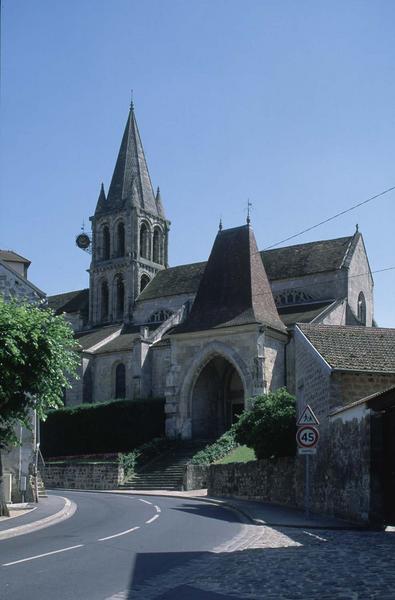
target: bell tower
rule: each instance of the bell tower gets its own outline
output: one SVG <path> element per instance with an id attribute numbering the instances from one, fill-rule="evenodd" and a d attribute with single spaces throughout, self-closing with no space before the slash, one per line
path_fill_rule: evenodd
<path id="1" fill-rule="evenodd" d="M 168 235 L 170 223 L 165 216 L 159 189 L 154 193 L 132 103 L 130 109 L 112 179 L 107 196 L 102 183 L 94 215 L 90 219 L 92 223 L 92 258 L 89 271 L 90 277 L 89 321 L 92 326 L 102 324 L 131 321 L 134 301 L 158 271 L 168 266 Z"/>

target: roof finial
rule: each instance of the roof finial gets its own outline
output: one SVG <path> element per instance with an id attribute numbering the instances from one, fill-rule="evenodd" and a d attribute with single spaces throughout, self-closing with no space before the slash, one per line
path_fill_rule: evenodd
<path id="1" fill-rule="evenodd" d="M 130 110 L 133 111 L 134 111 L 134 107 L 133 94 L 133 89 L 131 89 L 131 95 Z"/>
<path id="2" fill-rule="evenodd" d="M 356 227 L 356 233 L 360 232 L 359 231 L 359 226 L 357 222 Z"/>
<path id="3" fill-rule="evenodd" d="M 222 215 L 220 216 L 219 227 L 219 231 L 222 231 L 223 226 L 222 223 Z"/>
<path id="4" fill-rule="evenodd" d="M 81 227 L 81 231 L 84 232 L 85 230 L 85 224 L 84 219 L 83 219 Z"/>
<path id="5" fill-rule="evenodd" d="M 251 220 L 250 217 L 250 208 L 252 207 L 252 203 L 250 201 L 248 197 L 247 206 L 247 220 L 246 218 L 247 225 L 250 225 Z"/>

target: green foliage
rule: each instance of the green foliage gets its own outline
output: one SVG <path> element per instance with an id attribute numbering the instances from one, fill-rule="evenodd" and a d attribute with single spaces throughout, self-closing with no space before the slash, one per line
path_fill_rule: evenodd
<path id="1" fill-rule="evenodd" d="M 40 418 L 45 418 L 48 410 L 62 405 L 64 388 L 70 387 L 70 379 L 76 377 L 79 358 L 76 352 L 72 329 L 62 316 L 55 316 L 52 310 L 14 301 L 7 303 L 0 297 L 0 448 L 17 442 L 14 432 L 15 425 L 19 423 L 27 427 L 30 425 L 29 414 L 32 409 L 36 410 Z"/>
<path id="2" fill-rule="evenodd" d="M 272 393 L 254 398 L 252 409 L 242 413 L 236 426 L 236 439 L 240 444 L 244 444 L 254 449 L 258 459 L 294 455 L 296 451 L 296 443 L 295 439 L 296 429 L 296 407 L 295 398 L 283 388 Z"/>
<path id="3" fill-rule="evenodd" d="M 165 419 L 163 399 L 147 399 L 145 400 L 119 400 L 95 404 L 85 404 L 72 407 L 66 407 L 49 413 L 46 422 L 41 424 L 41 448 L 44 456 L 48 457 L 119 452 L 127 452 L 154 438 L 164 435 L 164 423 Z"/>
<path id="4" fill-rule="evenodd" d="M 237 424 L 235 424 L 216 441 L 212 444 L 208 445 L 202 450 L 196 453 L 190 461 L 193 464 L 211 464 L 228 454 L 233 449 L 238 445 L 236 438 L 236 432 Z"/>
<path id="5" fill-rule="evenodd" d="M 168 439 L 164 437 L 157 437 L 137 448 L 131 452 L 123 454 L 120 457 L 121 466 L 123 466 L 126 478 L 129 478 L 145 464 L 163 453 L 173 449 L 179 446 L 181 442 L 173 439 Z"/>
<path id="6" fill-rule="evenodd" d="M 256 459 L 256 455 L 253 449 L 243 445 L 244 446 L 239 446 L 234 449 L 228 454 L 216 462 L 220 464 L 239 463 L 243 463 L 257 460 Z"/>

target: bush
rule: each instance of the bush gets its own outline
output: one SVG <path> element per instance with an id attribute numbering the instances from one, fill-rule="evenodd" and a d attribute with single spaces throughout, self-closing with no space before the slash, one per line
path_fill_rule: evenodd
<path id="1" fill-rule="evenodd" d="M 155 437 L 163 436 L 165 420 L 164 399 L 148 399 L 144 400 L 121 400 L 95 404 L 86 404 L 58 409 L 50 412 L 46 421 L 41 424 L 41 449 L 45 457 L 50 457 L 70 455 L 94 454 L 130 451 Z"/>
<path id="2" fill-rule="evenodd" d="M 129 478 L 145 464 L 154 458 L 155 458 L 161 454 L 179 446 L 183 442 L 173 439 L 168 439 L 164 437 L 159 437 L 153 439 L 132 451 L 128 453 L 120 455 L 120 462 L 124 469 L 125 477 Z"/>
<path id="3" fill-rule="evenodd" d="M 295 455 L 296 449 L 296 405 L 295 398 L 284 388 L 255 398 L 251 410 L 243 412 L 235 428 L 235 434 L 237 442 L 253 448 L 258 459 L 276 457 L 291 456 Z"/>
<path id="4" fill-rule="evenodd" d="M 236 432 L 237 424 L 235 424 L 227 431 L 214 443 L 205 447 L 205 448 L 194 455 L 190 462 L 193 464 L 210 464 L 218 460 L 226 455 L 239 444 L 236 440 Z"/>

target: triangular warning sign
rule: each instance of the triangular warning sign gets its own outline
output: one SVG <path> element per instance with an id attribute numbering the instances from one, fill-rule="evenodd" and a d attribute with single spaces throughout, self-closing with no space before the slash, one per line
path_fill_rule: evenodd
<path id="1" fill-rule="evenodd" d="M 297 426 L 308 425 L 306 424 L 315 425 L 319 425 L 319 421 L 314 413 L 312 409 L 309 405 L 306 405 L 303 410 L 298 420 L 297 421 Z"/>

